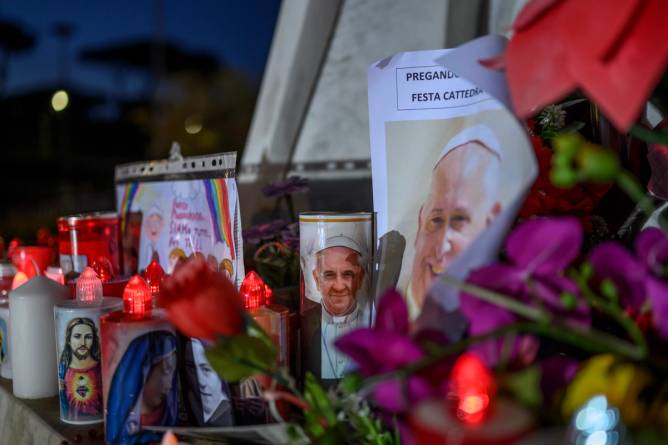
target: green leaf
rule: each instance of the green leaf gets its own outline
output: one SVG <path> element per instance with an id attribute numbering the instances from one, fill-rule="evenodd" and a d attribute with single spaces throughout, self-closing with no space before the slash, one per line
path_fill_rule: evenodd
<path id="1" fill-rule="evenodd" d="M 324 431 L 323 434 L 317 436 L 315 440 L 313 441 L 313 445 L 338 445 L 343 444 L 348 442 L 345 432 L 338 428 L 331 428 Z"/>
<path id="2" fill-rule="evenodd" d="M 363 382 L 363 378 L 358 374 L 353 372 L 346 375 L 339 384 L 341 389 L 347 394 L 351 394 L 358 391 L 362 386 Z"/>
<path id="3" fill-rule="evenodd" d="M 552 183 L 556 186 L 564 188 L 569 188 L 577 183 L 577 173 L 570 168 L 553 168 L 550 173 L 550 178 Z"/>
<path id="4" fill-rule="evenodd" d="M 553 145 L 555 149 L 558 153 L 562 154 L 568 158 L 574 158 L 578 152 L 585 143 L 585 141 L 579 134 L 573 133 L 562 133 L 553 138 Z"/>
<path id="5" fill-rule="evenodd" d="M 592 266 L 589 262 L 585 261 L 586 262 L 583 262 L 580 268 L 580 274 L 583 280 L 587 281 L 591 278 L 592 278 L 594 272 Z"/>
<path id="6" fill-rule="evenodd" d="M 325 419 L 327 423 L 330 427 L 337 424 L 336 413 L 332 406 L 328 396 L 324 389 L 311 372 L 306 373 L 304 385 L 304 397 L 306 401 L 311 407 L 309 411 Z"/>
<path id="7" fill-rule="evenodd" d="M 571 310 L 575 309 L 577 302 L 576 297 L 573 293 L 564 291 L 560 294 L 560 299 L 563 305 L 567 310 Z"/>
<path id="8" fill-rule="evenodd" d="M 539 407 L 542 402 L 542 395 L 540 385 L 541 372 L 538 366 L 534 365 L 521 371 L 512 373 L 508 379 L 504 381 L 504 386 L 513 396 L 513 398 L 530 407 Z"/>
<path id="9" fill-rule="evenodd" d="M 620 171 L 620 167 L 618 159 L 616 155 L 613 151 L 590 144 L 586 144 L 577 154 L 577 161 L 578 169 L 583 179 L 595 182 L 609 182 L 614 181 Z"/>
<path id="10" fill-rule="evenodd" d="M 245 314 L 247 330 L 249 336 L 257 338 L 261 340 L 265 343 L 266 347 L 274 351 L 274 354 L 276 354 L 276 348 L 275 344 L 272 339 L 269 335 L 249 314 Z"/>
<path id="11" fill-rule="evenodd" d="M 213 369 L 224 379 L 233 382 L 252 376 L 260 372 L 267 372 L 275 366 L 276 360 L 276 350 L 273 344 L 269 344 L 262 338 L 249 335 L 238 335 L 223 339 L 214 346 L 206 351 L 206 356 Z"/>
<path id="12" fill-rule="evenodd" d="M 609 278 L 605 278 L 600 285 L 600 290 L 603 296 L 614 302 L 618 302 L 618 292 L 616 287 L 613 281 Z"/>

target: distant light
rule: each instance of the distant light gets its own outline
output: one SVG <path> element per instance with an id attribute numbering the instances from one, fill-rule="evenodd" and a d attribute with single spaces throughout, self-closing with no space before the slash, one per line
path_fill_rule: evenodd
<path id="1" fill-rule="evenodd" d="M 202 130 L 203 126 L 200 119 L 196 116 L 189 116 L 185 121 L 185 129 L 188 134 L 192 134 L 193 135 L 198 133 Z"/>
<path id="2" fill-rule="evenodd" d="M 51 101 L 52 108 L 57 112 L 63 111 L 67 107 L 69 102 L 69 98 L 68 93 L 64 90 L 57 90 L 53 95 Z"/>

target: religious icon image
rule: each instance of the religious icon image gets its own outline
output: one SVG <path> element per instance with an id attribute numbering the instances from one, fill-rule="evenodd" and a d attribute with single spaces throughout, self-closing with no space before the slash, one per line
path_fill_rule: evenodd
<path id="1" fill-rule="evenodd" d="M 79 317 L 70 320 L 65 329 L 65 342 L 59 358 L 58 369 L 60 403 L 61 407 L 61 415 L 66 421 L 76 422 L 99 421 L 102 415 L 102 392 L 100 358 L 100 346 L 98 330 L 93 320 Z"/>
<path id="2" fill-rule="evenodd" d="M 106 442 L 115 445 L 122 445 L 138 443 L 145 443 L 144 439 L 153 434 L 143 435 L 142 426 L 174 425 L 177 418 L 178 389 L 176 367 L 176 338 L 173 333 L 161 330 L 148 332 L 136 338 L 129 344 L 116 368 L 111 381 L 107 403 L 106 430 Z"/>
<path id="3" fill-rule="evenodd" d="M 307 368 L 323 379 L 334 380 L 342 378 L 351 367 L 350 359 L 335 347 L 334 343 L 342 335 L 353 329 L 370 325 L 371 307 L 369 270 L 372 253 L 372 214 L 316 215 L 300 214 L 301 259 L 304 283 L 304 294 L 302 313 L 306 318 L 304 328 L 307 346 L 306 360 Z"/>

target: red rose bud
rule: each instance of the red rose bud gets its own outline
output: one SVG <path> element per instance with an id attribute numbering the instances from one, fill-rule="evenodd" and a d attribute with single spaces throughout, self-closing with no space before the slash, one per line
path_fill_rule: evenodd
<path id="1" fill-rule="evenodd" d="M 170 321 L 183 333 L 188 336 L 214 340 L 219 336 L 231 336 L 239 333 L 244 329 L 243 312 L 243 303 L 238 291 L 230 281 L 221 273 L 211 270 L 204 258 L 199 257 L 188 260 L 170 276 L 164 279 L 162 288 L 158 301 L 158 305 L 166 309 Z"/>

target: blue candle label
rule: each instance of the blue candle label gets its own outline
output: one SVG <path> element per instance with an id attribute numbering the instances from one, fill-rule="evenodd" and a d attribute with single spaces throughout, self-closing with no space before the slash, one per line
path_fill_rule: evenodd
<path id="1" fill-rule="evenodd" d="M 8 331 L 7 324 L 4 319 L 0 318 L 0 364 L 4 364 L 8 355 Z"/>
<path id="2" fill-rule="evenodd" d="M 159 441 L 159 435 L 142 429 L 146 426 L 166 426 L 175 425 L 177 418 L 178 400 L 177 365 L 176 350 L 177 340 L 173 329 L 162 320 L 149 320 L 145 322 L 131 323 L 103 323 L 103 352 L 105 396 L 105 438 L 107 444 L 120 445 Z"/>

